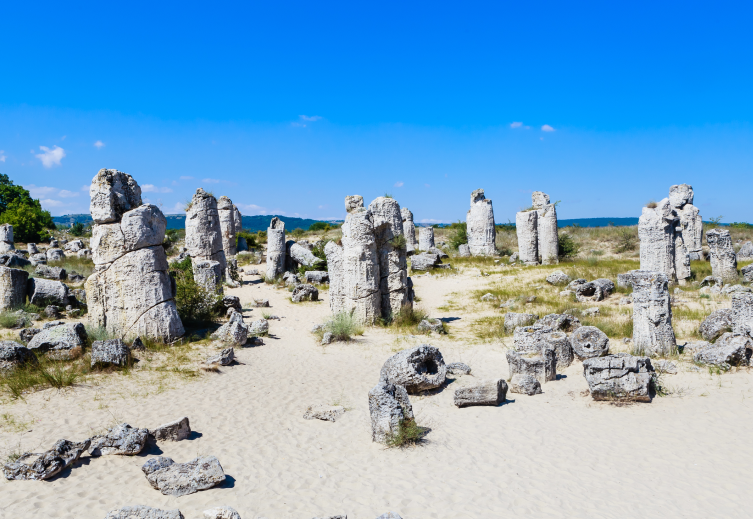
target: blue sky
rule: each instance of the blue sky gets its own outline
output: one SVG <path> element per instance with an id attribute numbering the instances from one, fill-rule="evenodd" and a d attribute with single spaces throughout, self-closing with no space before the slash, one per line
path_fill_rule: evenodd
<path id="1" fill-rule="evenodd" d="M 134 175 L 151 202 L 161 204 L 164 212 L 175 214 L 198 186 L 230 196 L 244 214 L 278 214 L 317 218 L 343 218 L 343 197 L 359 193 L 368 201 L 387 192 L 413 211 L 417 222 L 454 221 L 465 217 L 471 191 L 482 186 L 493 201 L 497 222 L 514 220 L 515 211 L 530 205 L 530 192 L 541 189 L 557 201 L 560 218 L 638 216 L 645 202 L 667 196 L 670 184 L 692 183 L 703 217 L 724 216 L 724 221 L 753 221 L 750 199 L 753 175 L 753 48 L 749 30 L 753 8 L 745 3 L 552 2 L 376 3 L 126 3 L 16 3 L 2 6 L 0 81 L 0 171 L 28 188 L 55 215 L 88 211 L 88 184 L 100 167 L 116 168 Z"/>

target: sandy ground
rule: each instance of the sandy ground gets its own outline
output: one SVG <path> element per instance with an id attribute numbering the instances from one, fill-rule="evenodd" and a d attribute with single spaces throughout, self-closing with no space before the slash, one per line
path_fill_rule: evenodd
<path id="1" fill-rule="evenodd" d="M 289 293 L 256 283 L 229 291 L 248 303 L 252 297 L 268 297 L 281 321 L 271 321 L 271 334 L 263 346 L 235 350 L 242 363 L 159 392 L 145 390 L 134 378 L 133 387 L 83 385 L 64 392 L 46 390 L 0 406 L 0 413 L 30 422 L 21 431 L 1 430 L 0 447 L 21 444 L 24 449 L 49 448 L 59 437 L 79 441 L 121 420 L 140 427 L 151 427 L 188 415 L 195 435 L 187 441 L 160 444 L 136 457 L 112 456 L 88 458 L 49 482 L 0 481 L 0 518 L 103 518 L 108 511 L 125 505 L 142 504 L 165 509 L 179 508 L 187 519 L 200 518 L 204 509 L 223 504 L 232 506 L 245 518 L 281 519 L 347 514 L 350 519 L 372 519 L 389 510 L 409 519 L 524 517 L 610 518 L 615 517 L 750 517 L 753 447 L 748 439 L 753 425 L 753 376 L 745 370 L 720 376 L 692 370 L 684 363 L 678 375 L 664 377 L 674 394 L 649 403 L 621 407 L 591 401 L 579 361 L 563 371 L 559 380 L 544 385 L 544 394 L 531 397 L 508 393 L 508 401 L 499 407 L 455 408 L 453 391 L 477 378 L 508 377 L 504 343 L 478 343 L 461 332 L 472 318 L 461 309 L 448 312 L 437 311 L 453 292 L 474 290 L 490 283 L 470 270 L 461 276 L 414 278 L 416 292 L 433 316 L 453 318 L 450 337 L 403 338 L 384 329 L 368 329 L 359 341 L 320 347 L 308 330 L 329 317 L 328 301 L 295 305 L 288 301 Z M 376 383 L 381 365 L 394 351 L 425 342 L 439 346 L 447 362 L 464 361 L 473 368 L 473 377 L 459 377 L 437 394 L 411 397 L 419 424 L 431 428 L 426 444 L 406 449 L 387 449 L 371 442 L 367 393 Z M 164 496 L 149 485 L 140 468 L 148 457 L 160 453 L 183 463 L 199 455 L 217 455 L 229 479 L 220 487 L 178 498 Z M 342 404 L 350 409 L 337 423 L 303 420 L 302 416 L 308 404 Z"/>

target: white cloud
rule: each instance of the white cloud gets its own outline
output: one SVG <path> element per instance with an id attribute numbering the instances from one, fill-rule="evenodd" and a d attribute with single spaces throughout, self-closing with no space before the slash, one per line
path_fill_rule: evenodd
<path id="1" fill-rule="evenodd" d="M 313 122 L 321 120 L 323 118 L 320 116 L 312 116 L 300 115 L 299 118 L 303 121 L 309 122 Z"/>
<path id="2" fill-rule="evenodd" d="M 206 178 L 201 180 L 203 181 L 202 182 L 210 184 L 213 184 L 220 183 L 220 180 L 218 179 Z"/>
<path id="3" fill-rule="evenodd" d="M 47 196 L 54 195 L 58 193 L 58 188 L 51 187 L 45 186 L 38 186 L 31 184 L 24 186 L 30 193 L 33 198 L 41 198 Z"/>
<path id="4" fill-rule="evenodd" d="M 513 122 L 510 124 L 510 128 L 518 128 L 522 127 L 523 123 L 521 122 Z"/>
<path id="5" fill-rule="evenodd" d="M 327 207 L 327 205 L 320 205 L 319 204 L 318 209 L 323 209 Z"/>
<path id="6" fill-rule="evenodd" d="M 403 187 L 404 183 L 405 182 L 399 181 L 394 184 L 394 187 Z"/>
<path id="7" fill-rule="evenodd" d="M 3 150 L 0 150 L 0 162 L 4 162 L 6 161 L 6 157 Z"/>
<path id="8" fill-rule="evenodd" d="M 89 192 L 90 188 L 90 185 L 83 185 L 80 190 L 82 191 Z"/>
<path id="9" fill-rule="evenodd" d="M 64 189 L 59 191 L 58 196 L 65 198 L 79 197 L 79 193 L 66 190 L 65 191 Z"/>
<path id="10" fill-rule="evenodd" d="M 105 147 L 105 142 L 104 144 L 101 140 L 97 140 L 93 145 L 99 149 L 100 149 L 103 147 Z"/>
<path id="11" fill-rule="evenodd" d="M 423 185 L 427 188 L 430 188 L 430 184 L 426 183 Z"/>
<path id="12" fill-rule="evenodd" d="M 269 213 L 266 208 L 253 204 L 249 204 L 236 203 L 240 210 L 242 214 L 251 215 L 255 214 L 259 214 L 263 215 Z"/>
<path id="13" fill-rule="evenodd" d="M 434 219 L 424 219 L 420 220 L 420 223 L 427 223 L 431 224 L 440 223 L 445 223 L 445 221 L 444 220 Z"/>
<path id="14" fill-rule="evenodd" d="M 64 205 L 63 202 L 57 200 L 51 199 L 42 199 L 40 201 L 43 207 L 58 207 Z"/>
<path id="15" fill-rule="evenodd" d="M 180 180 L 193 180 L 194 178 L 195 177 L 189 176 L 180 176 Z"/>
<path id="16" fill-rule="evenodd" d="M 61 165 L 61 161 L 66 155 L 64 149 L 55 145 L 52 150 L 45 146 L 39 146 L 39 148 L 43 153 L 37 154 L 34 156 L 41 161 L 44 167 L 48 168 Z"/>
<path id="17" fill-rule="evenodd" d="M 178 213 L 178 214 L 186 212 L 185 211 L 186 206 L 184 203 L 178 202 L 169 210 L 172 212 L 167 214 L 174 214 Z"/>
<path id="18" fill-rule="evenodd" d="M 151 184 L 145 184 L 141 186 L 142 192 L 168 193 L 171 193 L 173 190 L 169 188 L 165 187 L 158 187 Z"/>
<path id="19" fill-rule="evenodd" d="M 546 124 L 541 127 L 541 129 L 542 131 L 547 132 L 552 132 L 556 131 L 553 127 L 547 124 Z"/>

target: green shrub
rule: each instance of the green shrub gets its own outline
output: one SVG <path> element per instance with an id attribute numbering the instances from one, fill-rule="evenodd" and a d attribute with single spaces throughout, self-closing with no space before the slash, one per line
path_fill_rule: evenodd
<path id="1" fill-rule="evenodd" d="M 0 214 L 0 224 L 8 223 L 12 225 L 14 229 L 14 239 L 19 242 L 38 242 L 47 241 L 50 237 L 49 229 L 55 229 L 55 225 L 49 212 L 42 210 L 41 205 L 37 199 L 30 202 L 25 202 L 19 198 L 8 204 L 6 211 Z"/>
<path id="2" fill-rule="evenodd" d="M 311 224 L 308 230 L 316 232 L 317 231 L 323 231 L 325 232 L 330 230 L 331 228 L 330 224 L 325 222 L 316 222 L 312 224 Z"/>
<path id="3" fill-rule="evenodd" d="M 558 235 L 558 254 L 561 259 L 570 258 L 577 256 L 580 250 L 580 246 L 574 241 L 570 235 L 566 233 L 563 233 Z"/>
<path id="4" fill-rule="evenodd" d="M 465 222 L 459 221 L 450 225 L 451 232 L 448 237 L 449 244 L 453 249 L 457 250 L 459 246 L 468 243 L 467 232 L 467 223 Z"/>
<path id="5" fill-rule="evenodd" d="M 298 271 L 301 277 L 305 276 L 305 272 L 310 271 L 328 271 L 327 259 L 324 250 L 325 245 L 324 241 L 319 241 L 314 247 L 311 252 L 315 256 L 320 260 L 318 263 L 312 266 L 299 265 Z"/>
<path id="6" fill-rule="evenodd" d="M 291 233 L 292 235 L 297 238 L 302 237 L 305 231 L 301 228 L 296 228 L 291 231 Z"/>
<path id="7" fill-rule="evenodd" d="M 637 246 L 638 241 L 637 228 L 629 227 L 623 227 L 618 230 L 617 235 L 617 244 L 614 252 L 621 253 L 635 250 Z"/>
<path id="8" fill-rule="evenodd" d="M 200 326 L 211 323 L 219 315 L 218 304 L 221 299 L 220 293 L 215 293 L 196 283 L 190 270 L 170 269 L 176 284 L 176 304 L 179 315 L 184 324 Z"/>
<path id="9" fill-rule="evenodd" d="M 77 237 L 84 236 L 86 232 L 86 228 L 82 222 L 76 222 L 70 227 L 69 232 L 69 234 Z"/>
<path id="10" fill-rule="evenodd" d="M 426 428 L 418 426 L 414 420 L 405 419 L 400 421 L 399 428 L 397 433 L 388 437 L 386 443 L 388 447 L 396 447 L 400 448 L 421 443 L 428 432 Z"/>
<path id="11" fill-rule="evenodd" d="M 400 249 L 405 250 L 407 245 L 407 240 L 403 234 L 398 234 L 389 240 L 390 244 L 396 249 Z"/>
<path id="12" fill-rule="evenodd" d="M 237 240 L 241 238 L 241 237 L 245 238 L 248 247 L 253 248 L 257 247 L 257 234 L 246 231 L 241 231 L 236 234 L 236 246 L 237 244 Z"/>
<path id="13" fill-rule="evenodd" d="M 350 313 L 346 312 L 342 312 L 335 315 L 332 320 L 326 323 L 325 327 L 317 332 L 320 340 L 324 333 L 328 332 L 332 333 L 336 341 L 348 341 L 354 336 L 359 335 L 363 335 L 364 331 L 364 326 Z"/>
<path id="14" fill-rule="evenodd" d="M 737 229 L 753 229 L 753 224 L 742 222 L 735 222 L 730 224 L 729 223 L 729 227 Z"/>

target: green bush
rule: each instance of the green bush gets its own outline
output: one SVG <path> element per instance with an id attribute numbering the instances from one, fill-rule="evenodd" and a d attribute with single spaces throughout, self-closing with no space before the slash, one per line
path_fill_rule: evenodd
<path id="1" fill-rule="evenodd" d="M 222 297 L 217 293 L 212 292 L 194 280 L 190 257 L 182 261 L 171 265 L 170 273 L 176 283 L 176 304 L 179 315 L 184 324 L 198 326 L 212 323 L 219 314 L 219 303 Z"/>
<path id="2" fill-rule="evenodd" d="M 459 221 L 450 225 L 451 232 L 448 237 L 450 246 L 457 251 L 460 245 L 468 243 L 467 232 L 467 223 L 465 222 Z"/>
<path id="3" fill-rule="evenodd" d="M 84 236 L 86 232 L 86 228 L 83 223 L 79 222 L 75 222 L 70 228 L 69 230 L 69 234 L 77 237 Z"/>
<path id="4" fill-rule="evenodd" d="M 575 242 L 569 234 L 564 233 L 558 235 L 558 253 L 560 258 L 572 258 L 578 255 L 580 250 L 580 246 Z"/>
<path id="5" fill-rule="evenodd" d="M 386 443 L 388 447 L 396 447 L 400 448 L 420 443 L 428 432 L 426 428 L 418 426 L 414 420 L 405 419 L 400 421 L 399 428 L 397 433 L 388 437 Z"/>
<path id="6" fill-rule="evenodd" d="M 48 240 L 50 236 L 48 229 L 55 229 L 55 225 L 49 212 L 42 210 L 41 205 L 38 200 L 32 200 L 30 203 L 22 199 L 16 199 L 8 204 L 6 210 L 0 214 L 0 224 L 8 223 L 13 226 L 15 241 L 27 243 L 30 242 L 40 242 Z"/>
<path id="7" fill-rule="evenodd" d="M 257 247 L 257 235 L 258 234 L 246 231 L 241 231 L 236 234 L 236 240 L 241 238 L 245 238 L 248 248 L 253 248 Z M 237 246 L 237 240 L 236 243 Z"/>
<path id="8" fill-rule="evenodd" d="M 305 276 L 305 272 L 310 271 L 328 271 L 327 259 L 324 250 L 325 243 L 321 241 L 312 249 L 312 253 L 322 261 L 311 267 L 303 265 L 300 265 L 298 269 L 300 276 Z"/>
<path id="9" fill-rule="evenodd" d="M 305 231 L 301 228 L 296 228 L 292 230 L 291 233 L 294 237 L 300 237 L 303 235 Z"/>
<path id="10" fill-rule="evenodd" d="M 621 253 L 635 250 L 638 243 L 638 239 L 637 228 L 629 227 L 622 227 L 617 232 L 617 244 L 615 250 L 617 253 Z"/>
<path id="11" fill-rule="evenodd" d="M 323 231 L 325 232 L 330 230 L 331 228 L 330 224 L 325 222 L 316 222 L 312 224 L 311 224 L 308 230 L 311 231 Z"/>

